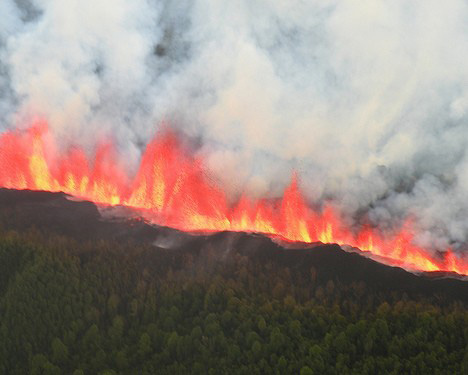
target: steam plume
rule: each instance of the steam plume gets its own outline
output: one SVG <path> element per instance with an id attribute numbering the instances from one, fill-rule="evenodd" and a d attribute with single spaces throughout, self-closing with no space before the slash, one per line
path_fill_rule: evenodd
<path id="1" fill-rule="evenodd" d="M 286 185 L 293 170 L 298 171 L 305 196 L 315 205 L 331 200 L 353 225 L 364 215 L 381 228 L 391 228 L 409 216 L 413 217 L 419 244 L 440 249 L 450 243 L 461 251 L 468 235 L 468 129 L 468 3 L 462 0 L 408 2 L 403 0 L 333 1 L 249 1 L 221 2 L 213 0 L 186 1 L 114 0 L 1 0 L 0 5 L 0 124 L 4 128 L 27 125 L 33 116 L 45 117 L 63 144 L 78 142 L 91 148 L 96 139 L 112 134 L 126 160 L 136 163 L 145 144 L 164 120 L 179 128 L 181 132 L 200 141 L 198 151 L 206 158 L 208 167 L 234 199 L 242 190 L 257 196 L 277 196 Z"/>

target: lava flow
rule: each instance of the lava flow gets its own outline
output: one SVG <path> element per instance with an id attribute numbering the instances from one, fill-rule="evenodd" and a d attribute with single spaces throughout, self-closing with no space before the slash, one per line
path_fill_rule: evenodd
<path id="1" fill-rule="evenodd" d="M 112 145 L 108 143 L 97 148 L 93 158 L 88 158 L 81 148 L 72 148 L 65 153 L 58 152 L 46 124 L 32 126 L 27 132 L 8 131 L 0 135 L 0 186 L 7 188 L 55 191 L 60 191 L 101 204 L 122 205 L 142 210 L 151 215 L 157 223 L 188 231 L 244 231 L 257 232 L 289 241 L 335 243 L 349 245 L 371 253 L 388 264 L 424 271 L 450 271 L 468 276 L 468 260 L 460 258 L 449 249 L 436 255 L 413 244 L 413 237 L 409 223 L 390 238 L 369 227 L 356 232 L 346 228 L 330 207 L 318 214 L 309 208 L 298 188 L 297 179 L 293 177 L 282 198 L 275 201 L 267 200 L 252 201 L 245 195 L 234 205 L 229 205 L 225 195 L 205 174 L 201 162 L 184 152 L 174 135 L 169 132 L 152 140 L 147 147 L 135 176 L 131 179 L 119 164 Z"/>

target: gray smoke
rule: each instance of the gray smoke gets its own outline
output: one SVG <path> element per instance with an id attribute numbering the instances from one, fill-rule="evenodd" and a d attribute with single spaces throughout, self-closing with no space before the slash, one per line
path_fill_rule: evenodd
<path id="1" fill-rule="evenodd" d="M 319 206 L 328 200 L 340 208 L 349 224 L 356 224 L 363 215 L 384 229 L 392 228 L 408 216 L 414 218 L 420 244 L 435 248 L 466 243 L 468 236 L 468 27 L 468 3 L 464 0 L 425 0 L 305 1 L 243 0 L 227 2 L 212 0 L 185 1 L 111 0 L 0 0 L 0 120 L 2 128 L 26 126 L 35 115 L 47 118 L 53 131 L 65 144 L 78 141 L 88 148 L 98 139 L 112 133 L 129 164 L 136 165 L 142 149 L 163 121 L 200 142 L 199 153 L 207 160 L 207 166 L 234 199 L 243 190 L 254 196 L 277 197 L 288 183 L 293 170 L 298 171 L 302 188 L 310 203 Z"/>

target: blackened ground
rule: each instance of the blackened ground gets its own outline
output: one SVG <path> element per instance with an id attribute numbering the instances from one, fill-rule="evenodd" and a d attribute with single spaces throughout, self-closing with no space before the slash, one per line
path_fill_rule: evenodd
<path id="1" fill-rule="evenodd" d="M 228 262 L 236 255 L 248 256 L 251 261 L 263 264 L 270 262 L 288 268 L 293 275 L 316 272 L 317 281 L 336 280 L 344 284 L 363 282 L 370 288 L 384 292 L 405 292 L 410 296 L 431 296 L 442 301 L 458 300 L 468 304 L 468 281 L 456 279 L 440 273 L 416 275 L 397 267 L 386 266 L 355 253 L 344 252 L 338 245 L 316 244 L 307 248 L 293 249 L 285 247 L 265 236 L 247 233 L 222 232 L 214 234 L 195 235 L 181 232 L 172 228 L 152 226 L 140 219 L 129 216 L 116 219 L 103 218 L 95 204 L 90 202 L 71 200 L 65 194 L 36 191 L 0 189 L 0 212 L 3 229 L 27 230 L 33 227 L 45 233 L 56 233 L 87 242 L 101 240 L 117 241 L 121 243 L 151 244 L 150 250 L 141 252 L 139 262 L 142 268 L 160 269 L 166 265 L 177 268 L 177 264 L 182 264 L 184 258 L 189 252 L 194 258 L 195 262 L 205 262 L 208 256 L 218 262 Z"/>

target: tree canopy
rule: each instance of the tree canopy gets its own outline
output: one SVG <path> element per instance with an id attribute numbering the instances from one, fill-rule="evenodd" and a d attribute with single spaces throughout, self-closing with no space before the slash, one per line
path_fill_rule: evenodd
<path id="1" fill-rule="evenodd" d="M 256 261 L 235 252 L 228 257 L 215 257 L 210 249 L 197 255 L 156 250 L 150 246 L 125 244 L 110 241 L 80 242 L 64 237 L 32 231 L 20 233 L 2 231 L 0 238 L 0 374 L 166 374 L 400 374 L 468 374 L 468 310 L 464 303 L 439 297 L 416 297 L 393 291 L 378 291 L 363 283 L 346 284 L 335 278 L 324 280 L 319 277 L 320 269 L 298 272 L 280 264 Z"/>

